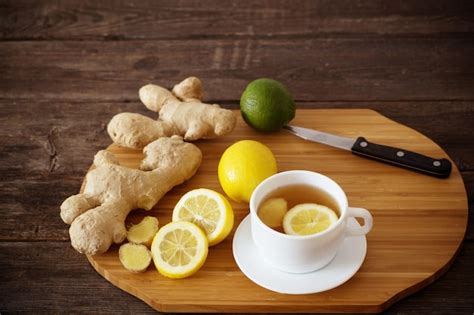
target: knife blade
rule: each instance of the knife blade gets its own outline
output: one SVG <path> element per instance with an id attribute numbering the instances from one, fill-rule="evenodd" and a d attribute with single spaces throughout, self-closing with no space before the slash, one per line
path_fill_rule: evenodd
<path id="1" fill-rule="evenodd" d="M 414 152 L 394 147 L 369 142 L 365 137 L 359 137 L 356 139 L 334 135 L 329 133 L 301 127 L 287 125 L 283 127 L 291 133 L 306 140 L 324 144 L 341 149 L 349 151 L 356 155 L 375 160 L 439 178 L 446 178 L 450 175 L 452 167 L 451 162 L 445 158 L 437 159 Z"/>

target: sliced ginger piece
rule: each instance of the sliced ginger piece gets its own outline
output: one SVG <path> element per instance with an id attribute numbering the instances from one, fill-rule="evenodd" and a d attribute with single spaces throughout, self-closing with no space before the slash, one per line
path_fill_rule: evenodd
<path id="1" fill-rule="evenodd" d="M 134 225 L 128 230 L 127 235 L 127 240 L 132 243 L 138 244 L 142 244 L 150 247 L 152 242 L 155 235 L 158 231 L 159 227 L 159 222 L 157 218 L 151 216 L 147 216 L 138 224 Z"/>
<path id="2" fill-rule="evenodd" d="M 145 271 L 151 263 L 152 256 L 150 251 L 145 245 L 129 243 L 126 243 L 121 246 L 119 250 L 119 258 L 123 266 L 128 270 L 136 273 Z"/>
<path id="3" fill-rule="evenodd" d="M 260 207 L 258 211 L 258 215 L 262 222 L 268 226 L 275 229 L 281 227 L 283 223 L 283 219 L 288 210 L 287 201 L 283 198 L 272 198 L 265 201 Z"/>

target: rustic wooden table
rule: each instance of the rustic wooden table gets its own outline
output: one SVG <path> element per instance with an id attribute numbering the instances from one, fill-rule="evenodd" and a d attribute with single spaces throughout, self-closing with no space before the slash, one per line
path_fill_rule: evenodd
<path id="1" fill-rule="evenodd" d="M 462 172 L 470 202 L 470 211 L 474 210 L 474 3 L 470 1 L 214 1 L 36 1 L 0 1 L 0 135 L 1 155 L 0 201 L 0 312 L 28 311 L 45 313 L 67 311 L 90 313 L 105 312 L 153 312 L 146 304 L 111 285 L 93 270 L 84 256 L 78 254 L 70 247 L 67 228 L 59 218 L 59 206 L 63 199 L 79 190 L 82 179 L 96 151 L 111 143 L 105 131 L 106 122 L 116 113 L 125 110 L 147 113 L 138 101 L 137 89 L 151 80 L 169 87 L 190 74 L 203 78 L 207 92 L 206 99 L 237 109 L 240 93 L 250 80 L 260 77 L 270 77 L 284 82 L 293 93 L 300 108 L 371 108 L 430 137 L 446 150 Z M 393 314 L 446 313 L 472 314 L 474 310 L 474 234 L 472 215 L 464 243 L 455 262 L 447 273 L 425 289 L 395 304 L 386 312 Z"/>

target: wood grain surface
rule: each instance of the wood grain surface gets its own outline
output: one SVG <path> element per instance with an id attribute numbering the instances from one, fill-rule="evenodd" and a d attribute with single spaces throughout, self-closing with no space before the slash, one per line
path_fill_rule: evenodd
<path id="1" fill-rule="evenodd" d="M 466 192 L 459 172 L 455 168 L 449 180 L 440 180 L 351 155 L 349 152 L 302 140 L 284 131 L 271 134 L 264 134 L 253 131 L 240 117 L 235 131 L 228 136 L 212 140 L 196 142 L 203 153 L 203 164 L 192 179 L 170 191 L 150 212 L 143 211 L 131 212 L 128 222 L 137 223 L 146 215 L 156 216 L 162 225 L 171 221 L 172 209 L 182 195 L 193 188 L 209 188 L 223 193 L 217 178 L 217 166 L 221 155 L 227 147 L 238 140 L 253 139 L 268 145 L 276 156 L 279 171 L 303 169 L 319 172 L 333 178 L 346 191 L 350 205 L 368 208 L 374 216 L 374 227 L 368 236 L 368 253 L 360 271 L 347 283 L 335 289 L 317 294 L 293 296 L 275 293 L 257 286 L 241 273 L 232 256 L 232 236 L 211 249 L 204 267 L 194 276 L 181 280 L 173 280 L 163 277 L 152 267 L 142 274 L 133 274 L 124 269 L 119 261 L 116 246 L 104 255 L 90 256 L 89 260 L 98 272 L 118 287 L 138 297 L 159 311 L 174 312 L 312 312 L 319 311 L 342 312 L 380 312 L 399 299 L 424 287 L 442 274 L 452 262 L 463 240 L 467 225 L 468 206 Z M 448 157 L 435 143 L 413 130 L 392 121 L 373 111 L 362 109 L 322 109 L 318 110 L 299 110 L 293 124 L 351 137 L 363 135 L 372 141 L 403 148 L 435 157 Z M 128 149 L 113 145 L 107 149 L 116 155 L 122 165 L 137 168 L 142 157 L 141 151 Z M 249 212 L 247 203 L 233 203 L 236 221 L 234 229 Z"/>
<path id="2" fill-rule="evenodd" d="M 238 2 L 226 0 L 221 1 L 205 0 L 176 0 L 156 1 L 151 0 L 131 1 L 99 1 L 89 0 L 81 1 L 80 5 L 74 0 L 60 1 L 39 1 L 15 0 L 0 8 L 5 18 L 4 23 L 0 24 L 0 37 L 7 39 L 26 39 L 93 40 L 98 39 L 115 40 L 138 39 L 175 39 L 229 37 L 285 37 L 289 38 L 327 36 L 335 37 L 392 35 L 413 37 L 418 35 L 447 36 L 471 35 L 474 28 L 472 17 L 474 6 L 471 1 L 421 1 L 411 0 L 401 3 L 396 1 L 344 0 L 340 1 L 322 0 L 311 1 L 299 0 L 289 2 L 284 0 L 268 1 L 242 0 Z"/>
<path id="3" fill-rule="evenodd" d="M 337 40 L 324 38 L 296 39 L 265 39 L 245 40 L 237 39 L 169 40 L 99 41 L 52 41 L 4 42 L 0 51 L 0 64 L 2 71 L 0 87 L 9 99 L 19 94 L 24 99 L 48 98 L 60 101 L 69 100 L 104 101 L 129 101 L 137 99 L 137 90 L 144 84 L 157 81 L 168 89 L 191 73 L 203 80 L 207 100 L 224 101 L 238 100 L 248 82 L 259 77 L 269 77 L 285 82 L 297 100 L 330 101 L 392 101 L 415 100 L 421 101 L 444 100 L 473 100 L 472 77 L 474 42 L 458 38 L 439 39 L 433 38 L 341 38 Z M 283 62 L 282 56 L 289 56 Z M 296 54 L 295 47 L 300 47 Z"/>
<path id="4" fill-rule="evenodd" d="M 384 1 L 355 0 L 237 1 L 155 1 L 141 0 L 111 1 L 0 0 L 0 219 L 3 223 L 0 238 L 0 313 L 28 312 L 41 313 L 75 312 L 88 313 L 154 313 L 145 303 L 116 288 L 93 271 L 85 258 L 70 247 L 67 229 L 58 216 L 60 203 L 68 196 L 77 192 L 94 154 L 111 143 L 104 128 L 112 116 L 121 111 L 132 111 L 150 115 L 138 101 L 137 91 L 141 84 L 152 81 L 169 87 L 190 74 L 204 77 L 207 98 L 230 108 L 238 108 L 240 93 L 247 81 L 264 76 L 273 76 L 291 88 L 299 108 L 371 108 L 428 136 L 446 151 L 460 170 L 469 196 L 470 212 L 468 229 L 458 257 L 446 274 L 424 289 L 391 306 L 385 314 L 471 314 L 474 309 L 474 245 L 473 241 L 474 177 L 474 139 L 472 129 L 474 118 L 474 77 L 472 55 L 474 39 L 474 6 L 472 0 Z"/>

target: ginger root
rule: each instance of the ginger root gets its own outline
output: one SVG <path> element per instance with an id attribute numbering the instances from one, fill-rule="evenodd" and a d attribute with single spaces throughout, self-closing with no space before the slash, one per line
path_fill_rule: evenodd
<path id="1" fill-rule="evenodd" d="M 140 148 L 161 137 L 168 137 L 174 135 L 180 135 L 187 141 L 192 141 L 204 138 L 212 138 L 230 133 L 235 128 L 236 118 L 232 111 L 221 108 L 216 104 L 206 104 L 201 102 L 203 93 L 201 81 L 195 77 L 189 77 L 177 85 L 170 91 L 157 85 L 149 84 L 142 87 L 139 91 L 140 100 L 148 109 L 159 113 L 158 121 L 136 113 L 121 113 L 114 116 L 108 125 L 107 130 L 114 143 L 131 148 Z"/>
<path id="2" fill-rule="evenodd" d="M 260 207 L 258 211 L 258 215 L 262 222 L 268 226 L 275 229 L 277 228 L 281 228 L 283 223 L 283 219 L 288 210 L 287 201 L 283 198 L 272 198 L 265 201 Z"/>
<path id="3" fill-rule="evenodd" d="M 151 263 L 152 256 L 150 251 L 145 245 L 129 243 L 121 245 L 119 252 L 119 259 L 123 266 L 128 270 L 136 273 L 145 271 Z"/>
<path id="4" fill-rule="evenodd" d="M 130 227 L 127 233 L 127 240 L 132 243 L 145 245 L 149 247 L 151 244 L 155 235 L 158 231 L 159 227 L 159 222 L 157 218 L 149 216 L 146 216 L 141 222 L 137 224 Z"/>
<path id="5" fill-rule="evenodd" d="M 80 253 L 92 255 L 106 252 L 112 243 L 120 243 L 126 238 L 125 219 L 129 212 L 133 209 L 139 208 L 149 210 L 160 200 L 163 195 L 175 186 L 192 177 L 199 167 L 202 157 L 201 151 L 194 145 L 183 141 L 178 135 L 170 138 L 161 138 L 147 145 L 143 150 L 144 156 L 139 169 L 131 169 L 120 165 L 112 153 L 104 150 L 98 152 L 94 158 L 95 168 L 87 174 L 83 192 L 66 199 L 61 206 L 61 217 L 65 223 L 71 224 L 69 231 L 72 246 Z"/>

